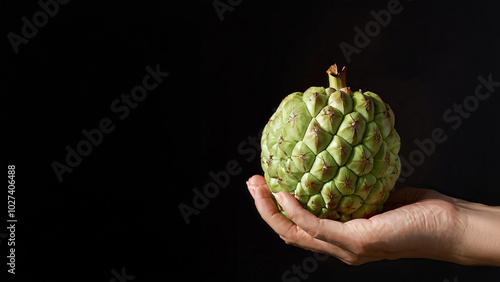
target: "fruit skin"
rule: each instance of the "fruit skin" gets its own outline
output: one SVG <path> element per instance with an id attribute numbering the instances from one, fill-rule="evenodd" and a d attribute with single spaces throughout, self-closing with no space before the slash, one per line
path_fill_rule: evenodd
<path id="1" fill-rule="evenodd" d="M 383 204 L 387 199 L 401 171 L 401 163 L 398 155 L 401 144 L 399 135 L 394 128 L 395 120 L 394 111 L 374 92 L 351 91 L 345 85 L 345 68 L 339 73 L 335 65 L 329 68 L 330 86 L 337 87 L 311 87 L 303 93 L 296 92 L 289 95 L 283 100 L 263 130 L 261 142 L 261 162 L 267 184 L 273 194 L 284 190 L 295 196 L 302 206 L 318 217 L 342 221 L 358 218 L 367 218 L 382 211 Z"/>

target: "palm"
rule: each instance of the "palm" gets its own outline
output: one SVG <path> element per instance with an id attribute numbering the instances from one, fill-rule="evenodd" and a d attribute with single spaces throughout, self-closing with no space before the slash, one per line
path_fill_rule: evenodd
<path id="1" fill-rule="evenodd" d="M 450 231 L 463 228 L 464 224 L 456 211 L 456 206 L 451 203 L 458 200 L 443 195 L 432 190 L 408 188 L 397 191 L 391 195 L 386 204 L 386 211 L 368 219 L 360 219 L 352 220 L 344 224 L 334 221 L 323 219 L 319 219 L 302 208 L 294 198 L 288 193 L 278 193 L 277 198 L 287 214 L 295 221 L 296 225 L 279 213 L 265 182 L 262 176 L 253 176 L 248 183 L 250 192 L 254 198 L 258 211 L 264 219 L 280 236 L 286 242 L 307 249 L 332 255 L 350 264 L 359 264 L 386 258 L 393 259 L 404 257 L 424 257 L 426 253 L 419 253 L 418 250 L 422 250 L 423 245 L 436 244 L 436 247 L 451 251 L 455 243 Z"/>
<path id="2" fill-rule="evenodd" d="M 408 189 L 405 191 L 413 191 L 406 195 L 400 195 L 402 192 L 394 194 L 390 198 L 385 212 L 374 216 L 369 219 L 355 220 L 345 223 L 353 230 L 355 234 L 359 234 L 360 238 L 364 237 L 366 242 L 377 242 L 377 246 L 374 245 L 370 247 L 372 252 L 382 254 L 380 258 L 387 257 L 391 258 L 406 257 L 417 250 L 426 247 L 437 247 L 449 249 L 453 247 L 454 243 L 454 239 L 449 231 L 463 228 L 462 220 L 459 218 L 454 205 L 449 202 L 450 198 L 431 190 L 417 189 Z M 395 201 L 402 198 L 405 201 L 396 203 Z M 439 237 L 439 241 L 434 239 Z M 380 245 L 381 240 L 384 244 Z M 413 198 L 407 198 L 409 196 Z"/>

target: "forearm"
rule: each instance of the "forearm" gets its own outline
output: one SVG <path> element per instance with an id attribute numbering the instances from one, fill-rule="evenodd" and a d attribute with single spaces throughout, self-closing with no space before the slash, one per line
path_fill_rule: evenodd
<path id="1" fill-rule="evenodd" d="M 483 265 L 500 266 L 500 207 L 493 207 L 472 203 L 459 207 L 465 213 L 467 225 L 457 252 L 456 257 L 452 259 L 458 263 L 468 265 Z"/>

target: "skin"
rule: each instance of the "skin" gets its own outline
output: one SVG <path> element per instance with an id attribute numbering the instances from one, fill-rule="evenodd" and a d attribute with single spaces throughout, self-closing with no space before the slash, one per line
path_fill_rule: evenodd
<path id="1" fill-rule="evenodd" d="M 500 208 L 469 202 L 444 195 L 429 189 L 405 188 L 394 191 L 384 205 L 385 211 L 368 219 L 357 219 L 342 223 L 326 219 L 320 219 L 303 208 L 292 195 L 286 192 L 275 193 L 275 198 L 292 221 L 279 212 L 263 176 L 255 175 L 248 180 L 247 185 L 250 193 L 254 199 L 256 207 L 261 216 L 286 243 L 309 250 L 330 255 L 337 258 L 350 265 L 360 265 L 368 262 L 386 259 L 413 258 L 426 258 L 447 261 L 465 265 L 483 265 L 500 266 Z"/>

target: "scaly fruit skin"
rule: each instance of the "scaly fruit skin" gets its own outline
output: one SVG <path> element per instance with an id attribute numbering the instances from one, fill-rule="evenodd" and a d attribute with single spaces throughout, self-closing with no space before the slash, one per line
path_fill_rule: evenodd
<path id="1" fill-rule="evenodd" d="M 311 87 L 303 93 L 297 92 L 288 95 L 281 103 L 263 130 L 261 144 L 262 149 L 261 162 L 267 184 L 273 193 L 284 191 L 291 193 L 304 207 L 316 216 L 344 222 L 356 218 L 367 218 L 381 211 L 400 173 L 401 163 L 398 154 L 401 145 L 400 138 L 394 127 L 395 117 L 391 108 L 376 93 L 358 91 L 352 92 L 345 85 L 345 68 L 339 73 L 335 64 L 329 70 L 330 88 Z"/>

